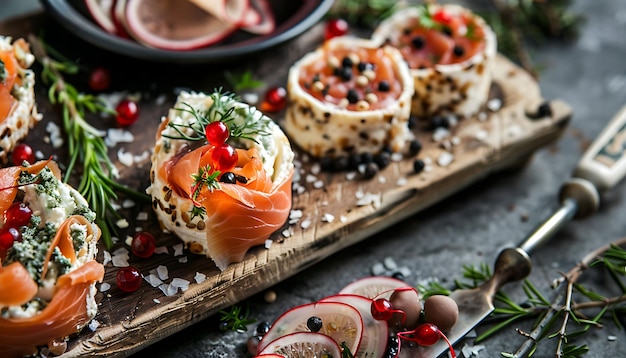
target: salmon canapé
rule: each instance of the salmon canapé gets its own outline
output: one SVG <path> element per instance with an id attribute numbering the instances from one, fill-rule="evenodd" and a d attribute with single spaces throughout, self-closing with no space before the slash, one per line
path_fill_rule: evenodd
<path id="1" fill-rule="evenodd" d="M 399 50 L 408 64 L 415 82 L 415 93 L 412 103 L 412 113 L 417 116 L 445 115 L 450 114 L 465 117 L 475 115 L 487 99 L 491 84 L 493 60 L 497 51 L 496 37 L 484 20 L 469 10 L 458 5 L 447 4 L 443 5 L 424 5 L 410 7 L 400 10 L 382 22 L 372 34 L 372 40 L 381 46 L 393 46 Z"/>
<path id="2" fill-rule="evenodd" d="M 152 157 L 151 184 L 147 191 L 153 197 L 153 207 L 162 226 L 185 242 L 190 251 L 197 254 L 204 254 L 212 259 L 220 270 L 224 270 L 230 263 L 242 261 L 250 248 L 262 244 L 287 221 L 292 202 L 293 152 L 286 137 L 277 124 L 257 110 L 238 101 L 235 97 L 217 92 L 210 94 L 191 93 L 183 92 L 158 129 L 155 149 Z"/>
<path id="3" fill-rule="evenodd" d="M 3 218 L 0 236 L 0 357 L 20 357 L 36 354 L 39 348 L 47 345 L 52 352 L 63 353 L 58 350 L 69 336 L 79 331 L 93 319 L 97 311 L 95 299 L 95 284 L 101 281 L 104 275 L 104 267 L 95 260 L 97 251 L 96 244 L 100 236 L 99 228 L 94 223 L 95 213 L 90 210 L 84 198 L 75 190 L 61 181 L 58 167 L 54 161 L 43 161 L 33 164 L 0 169 L 0 210 Z"/>
<path id="4" fill-rule="evenodd" d="M 37 111 L 34 96 L 35 74 L 29 68 L 34 61 L 34 57 L 30 52 L 28 43 L 22 39 L 14 41 L 8 37 L 0 36 L 0 134 L 0 162 L 5 164 L 8 160 L 8 155 L 17 143 L 25 137 L 29 131 L 41 118 Z"/>
<path id="5" fill-rule="evenodd" d="M 407 142 L 413 138 L 407 126 L 410 113 L 410 103 L 414 90 L 409 68 L 398 50 L 389 46 L 379 47 L 372 41 L 344 36 L 328 40 L 315 51 L 308 54 L 290 67 L 287 87 L 289 100 L 285 120 L 285 128 L 291 139 L 305 151 L 317 157 L 333 157 L 364 153 L 377 154 L 386 146 L 397 152 L 403 150 Z"/>

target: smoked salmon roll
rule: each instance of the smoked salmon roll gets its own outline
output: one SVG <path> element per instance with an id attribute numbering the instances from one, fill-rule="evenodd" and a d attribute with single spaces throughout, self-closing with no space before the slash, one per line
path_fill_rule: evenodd
<path id="1" fill-rule="evenodd" d="M 14 41 L 9 37 L 0 36 L 0 163 L 7 164 L 8 156 L 18 142 L 24 138 L 37 122 L 41 120 L 41 116 L 37 110 L 34 93 L 35 81 L 35 74 L 30 68 L 35 59 L 31 53 L 28 43 L 22 39 Z"/>
<path id="2" fill-rule="evenodd" d="M 414 82 L 415 92 L 412 102 L 412 114 L 418 116 L 446 115 L 451 114 L 464 118 L 474 116 L 487 101 L 491 87 L 492 71 L 497 50 L 496 36 L 483 19 L 467 9 L 458 5 L 447 4 L 445 5 L 424 5 L 402 9 L 383 21 L 372 34 L 372 40 L 380 45 L 390 45 L 399 49 L 410 67 Z"/>
<path id="3" fill-rule="evenodd" d="M 40 348 L 48 346 L 48 351 L 58 354 L 63 353 L 66 339 L 86 326 L 97 314 L 96 283 L 101 281 L 104 275 L 104 266 L 96 261 L 97 248 L 96 244 L 100 236 L 100 230 L 94 222 L 96 216 L 80 193 L 62 181 L 56 163 L 52 161 L 42 161 L 31 165 L 16 166 L 0 169 L 0 210 L 2 214 L 2 225 L 0 232 L 0 357 L 21 357 L 36 354 Z"/>
<path id="4" fill-rule="evenodd" d="M 291 208 L 294 153 L 286 136 L 275 122 L 256 109 L 238 101 L 236 96 L 217 91 L 210 94 L 182 92 L 157 131 L 150 175 L 152 183 L 146 192 L 153 198 L 153 208 L 163 228 L 179 237 L 192 253 L 203 254 L 212 259 L 220 270 L 224 270 L 230 263 L 242 261 L 246 253 L 251 247 L 264 244 L 266 240 L 286 222 Z"/>
<path id="5" fill-rule="evenodd" d="M 409 140 L 413 139 L 408 123 L 414 86 L 407 65 L 398 49 L 388 46 L 381 47 L 369 40 L 344 36 L 328 40 L 315 51 L 304 56 L 290 68 L 287 81 L 288 103 L 285 119 L 285 129 L 294 143 L 315 157 L 336 157 L 367 153 L 376 154 L 387 147 L 397 152 L 402 151 Z"/>

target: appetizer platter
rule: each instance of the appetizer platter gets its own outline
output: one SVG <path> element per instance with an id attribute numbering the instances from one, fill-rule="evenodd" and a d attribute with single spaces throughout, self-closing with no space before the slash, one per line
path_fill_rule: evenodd
<path id="1" fill-rule="evenodd" d="M 379 58 L 379 50 L 393 41 L 384 27 L 368 40 L 348 37 L 325 41 L 319 25 L 293 43 L 254 59 L 255 75 L 269 83 L 284 84 L 289 93 L 287 109 L 265 111 L 216 89 L 223 83 L 220 72 L 212 73 L 181 90 L 167 89 L 157 100 L 140 100 L 142 111 L 139 120 L 122 131 L 132 139 L 111 144 L 110 152 L 122 184 L 151 196 L 148 204 L 119 200 L 120 237 L 111 248 L 98 244 L 97 261 L 104 266 L 104 275 L 94 295 L 98 311 L 88 325 L 67 340 L 60 356 L 126 356 L 231 306 L 338 252 L 445 199 L 495 172 L 522 167 L 538 150 L 559 140 L 571 117 L 570 107 L 559 99 L 543 99 L 538 83 L 526 72 L 496 52 L 490 43 L 468 55 L 470 60 L 480 56 L 485 63 L 470 63 L 457 78 L 477 83 L 470 96 L 449 99 L 446 95 L 471 85 L 457 83 L 449 76 L 436 81 L 447 86 L 427 101 L 411 100 L 412 93 L 431 88 L 424 82 L 449 71 L 435 66 L 463 67 L 449 64 L 433 64 L 433 70 L 408 68 L 406 63 Z M 68 152 L 52 145 L 50 123 L 60 125 L 61 119 L 54 105 L 47 100 L 45 86 L 35 85 L 35 98 L 41 117 L 24 139 L 46 158 L 54 156 L 63 171 Z M 344 61 L 324 79 L 330 83 L 338 76 L 346 85 L 345 94 L 325 97 L 331 104 L 314 102 L 316 81 L 306 75 L 319 52 L 328 51 Z M 25 21 L 0 24 L 0 34 L 22 39 L 46 24 L 39 15 Z M 150 233 L 156 240 L 155 253 L 144 258 L 133 253 L 128 239 L 137 233 Z M 119 272 L 131 265 L 142 276 L 138 288 L 126 292 L 119 284 Z M 396 96 L 383 108 L 394 108 L 389 113 L 377 106 L 389 91 Z M 322 116 L 328 119 L 326 130 L 311 130 Z M 227 123 L 227 132 L 207 129 L 211 123 Z M 350 164 L 348 157 L 354 155 L 377 159 Z M 389 47 L 384 55 L 396 60 L 402 53 Z M 223 237 L 226 242 L 216 246 L 208 237 Z M 352 130 L 356 123 L 368 124 L 363 131 Z M 377 90 L 360 90 L 375 82 Z M 217 106 L 220 120 L 210 116 Z M 118 154 L 131 152 L 130 162 Z M 445 118 L 444 123 L 434 123 L 433 118 Z M 361 57 L 349 58 L 352 50 Z M 488 31 L 480 39 L 490 39 Z M 232 65 L 245 68 L 245 62 Z"/>

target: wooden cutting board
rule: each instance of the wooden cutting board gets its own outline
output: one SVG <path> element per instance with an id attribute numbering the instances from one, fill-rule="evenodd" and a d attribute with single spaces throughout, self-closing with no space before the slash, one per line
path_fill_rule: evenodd
<path id="1" fill-rule="evenodd" d="M 156 254 L 148 259 L 131 258 L 130 263 L 146 275 L 161 265 L 168 268 L 167 284 L 177 277 L 191 282 L 188 289 L 169 296 L 144 281 L 140 289 L 132 294 L 124 293 L 115 287 L 116 267 L 108 262 L 104 281 L 112 287 L 98 294 L 99 312 L 95 319 L 100 325 L 93 331 L 88 329 L 70 340 L 65 356 L 126 356 L 212 315 L 285 279 L 342 249 L 355 244 L 375 233 L 421 211 L 489 175 L 502 170 L 522 167 L 537 150 L 557 141 L 567 127 L 571 114 L 570 106 L 558 100 L 549 101 L 552 114 L 536 119 L 537 108 L 543 101 L 537 81 L 504 57 L 498 56 L 490 98 L 503 103 L 497 111 L 485 110 L 486 116 L 462 120 L 450 131 L 455 139 L 448 144 L 433 141 L 433 134 L 422 122 L 415 133 L 424 146 L 418 156 L 395 161 L 371 179 L 352 178 L 346 173 L 311 172 L 315 162 L 298 152 L 297 157 L 302 169 L 299 184 L 307 189 L 301 193 L 294 193 L 292 209 L 302 211 L 302 217 L 275 233 L 271 247 L 252 248 L 242 263 L 232 264 L 221 273 L 209 259 L 176 250 L 179 240 L 161 231 L 149 205 L 119 209 L 129 222 L 129 228 L 120 231 L 129 236 L 138 228 L 152 232 L 157 238 L 158 246 L 167 247 L 168 253 Z M 129 129 L 136 139 L 133 144 L 121 144 L 109 150 L 120 171 L 122 183 L 141 191 L 148 187 L 150 163 L 148 158 L 129 168 L 118 162 L 116 154 L 119 149 L 139 155 L 151 149 L 159 120 L 174 103 L 173 89 L 178 83 L 170 77 L 157 86 L 168 94 L 157 101 L 154 97 L 141 99 L 141 119 Z M 253 61 L 232 64 L 233 69 L 256 68 L 255 76 L 269 84 L 285 83 L 289 65 L 320 43 L 322 29 L 316 28 L 293 42 L 257 57 Z M 45 119 L 30 134 L 26 141 L 46 155 L 55 154 L 61 164 L 67 156 L 64 149 L 55 149 L 45 142 L 47 121 L 60 124 L 59 112 L 46 100 L 46 89 L 40 85 L 37 89 L 37 103 Z M 21 37 L 42 28 L 52 28 L 39 15 L 0 25 L 0 33 Z M 185 84 L 191 89 L 201 91 L 216 87 L 221 74 Z M 128 79 L 128 87 L 150 86 L 145 82 L 150 73 Z M 430 163 L 424 171 L 414 175 L 413 162 L 416 157 Z M 437 160 L 448 153 L 454 157 L 449 165 L 440 165 Z M 126 66 L 126 60 L 112 56 L 110 66 Z M 280 123 L 284 117 L 279 113 L 271 116 Z M 207 278 L 197 284 L 198 273 Z M 52 40 L 63 42 L 53 31 Z M 122 242 L 108 252 L 126 246 Z M 97 51 L 85 44 L 83 50 Z M 104 247 L 98 256 L 103 259 Z"/>

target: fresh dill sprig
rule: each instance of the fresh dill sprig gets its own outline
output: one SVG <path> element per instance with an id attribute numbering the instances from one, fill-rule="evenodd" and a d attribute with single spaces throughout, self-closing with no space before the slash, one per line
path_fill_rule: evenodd
<path id="1" fill-rule="evenodd" d="M 247 70 L 239 74 L 236 74 L 229 71 L 225 72 L 225 78 L 233 88 L 235 92 L 258 88 L 264 85 L 264 81 L 254 79 L 252 71 Z"/>
<path id="2" fill-rule="evenodd" d="M 209 123 L 220 121 L 228 126 L 230 134 L 229 140 L 245 139 L 259 143 L 257 137 L 270 134 L 269 127 L 269 123 L 270 119 L 258 114 L 256 108 L 252 107 L 236 105 L 239 99 L 234 93 L 223 92 L 219 89 L 209 95 L 213 102 L 204 113 L 199 111 L 188 103 L 183 103 L 184 107 L 175 109 L 179 111 L 189 113 L 194 117 L 195 121 L 187 124 L 168 122 L 169 127 L 175 130 L 178 136 L 168 135 L 162 135 L 170 139 L 180 139 L 190 141 L 202 141 L 206 139 L 205 134 L 205 128 Z"/>
<path id="3" fill-rule="evenodd" d="M 257 322 L 255 321 L 257 320 L 249 318 L 249 307 L 246 306 L 245 311 L 242 311 L 242 307 L 238 305 L 232 305 L 229 310 L 221 310 L 217 311 L 221 314 L 220 321 L 220 330 L 225 331 L 229 330 L 236 331 L 240 333 L 247 331 L 247 325 Z"/>
<path id="4" fill-rule="evenodd" d="M 106 247 L 110 248 L 112 244 L 112 233 L 115 233 L 115 221 L 122 217 L 113 206 L 119 192 L 140 201 L 147 201 L 148 197 L 117 182 L 117 171 L 108 155 L 108 150 L 103 137 L 104 133 L 91 125 L 86 120 L 86 113 L 107 114 L 114 114 L 101 99 L 93 95 L 81 93 L 64 79 L 64 74 L 72 75 L 78 73 L 78 66 L 59 54 L 37 37 L 31 35 L 29 39 L 34 55 L 43 68 L 41 74 L 42 81 L 49 85 L 48 96 L 50 103 L 61 106 L 63 128 L 67 136 L 69 160 L 63 181 L 67 183 L 71 176 L 79 175 L 81 179 L 76 189 L 85 197 L 90 207 L 96 214 L 96 223 L 102 231 L 101 236 Z M 78 173 L 78 166 L 82 167 L 82 172 Z"/>

